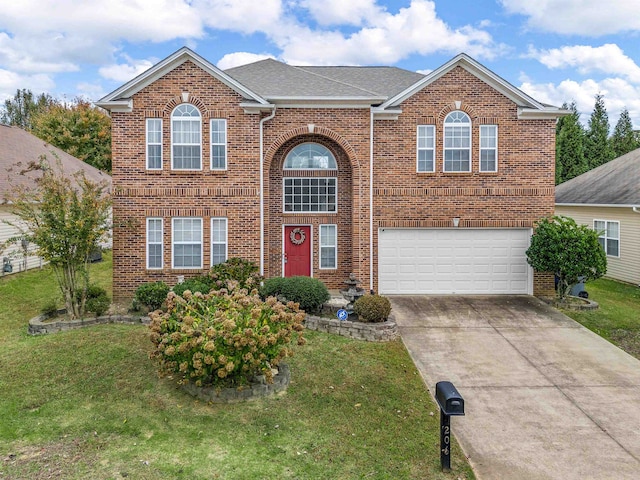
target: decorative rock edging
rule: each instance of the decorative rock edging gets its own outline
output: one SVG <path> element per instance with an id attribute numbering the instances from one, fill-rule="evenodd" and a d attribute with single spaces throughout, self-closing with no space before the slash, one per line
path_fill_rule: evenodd
<path id="1" fill-rule="evenodd" d="M 554 307 L 559 309 L 572 310 L 595 310 L 599 308 L 599 304 L 593 300 L 587 299 L 581 297 L 569 296 L 569 298 L 574 299 L 576 303 L 561 303 L 557 301 L 555 297 L 538 297 L 543 301 L 548 304 Z"/>
<path id="2" fill-rule="evenodd" d="M 49 314 L 43 314 L 33 318 L 29 322 L 28 333 L 32 335 L 40 335 L 54 333 L 100 324 L 118 323 L 125 324 L 143 324 L 148 325 L 150 321 L 149 317 L 145 316 L 142 317 L 129 315 L 109 315 L 71 320 L 65 319 L 51 321 Z M 67 311 L 63 309 L 58 311 L 59 314 L 63 314 Z"/>
<path id="3" fill-rule="evenodd" d="M 307 315 L 305 319 L 305 327 L 310 330 L 318 331 L 340 335 L 360 340 L 376 342 L 385 342 L 394 340 L 399 336 L 397 325 L 392 314 L 387 321 L 377 323 L 355 322 L 347 320 L 343 321 L 336 319 Z"/>
<path id="4" fill-rule="evenodd" d="M 291 376 L 289 366 L 281 363 L 278 367 L 278 372 L 273 378 L 273 383 L 267 383 L 264 375 L 257 377 L 255 382 L 248 385 L 235 388 L 205 387 L 198 387 L 193 383 L 189 383 L 181 386 L 182 389 L 191 395 L 205 402 L 218 403 L 234 403 L 254 400 L 282 393 L 284 393 L 289 385 Z"/>

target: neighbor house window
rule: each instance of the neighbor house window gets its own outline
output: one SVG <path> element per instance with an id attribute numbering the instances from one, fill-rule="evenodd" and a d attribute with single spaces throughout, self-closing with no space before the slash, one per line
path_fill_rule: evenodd
<path id="1" fill-rule="evenodd" d="M 210 123 L 211 153 L 211 170 L 225 170 L 227 167 L 227 123 L 225 119 L 212 119 Z"/>
<path id="2" fill-rule="evenodd" d="M 497 171 L 497 125 L 480 125 L 480 172 L 493 172 Z"/>
<path id="3" fill-rule="evenodd" d="M 333 154 L 325 147 L 316 143 L 303 143 L 293 148 L 288 154 L 285 160 L 283 169 L 288 170 L 296 169 L 299 170 L 333 170 L 337 169 L 337 163 Z"/>
<path id="4" fill-rule="evenodd" d="M 435 172 L 435 126 L 431 125 L 418 125 L 417 130 L 417 172 Z"/>
<path id="5" fill-rule="evenodd" d="M 147 169 L 152 170 L 158 170 L 162 169 L 162 119 L 154 118 L 148 118 L 146 121 L 146 161 Z"/>
<path id="6" fill-rule="evenodd" d="M 227 218 L 211 218 L 211 265 L 216 265 L 225 262 L 227 259 Z"/>
<path id="7" fill-rule="evenodd" d="M 284 178 L 284 211 L 288 213 L 293 212 L 304 212 L 335 213 L 337 206 L 337 179 L 325 177 L 311 178 Z"/>
<path id="8" fill-rule="evenodd" d="M 202 165 L 201 154 L 201 116 L 199 110 L 194 106 L 190 104 L 182 104 L 175 108 L 171 116 L 171 121 L 172 133 L 171 137 L 172 147 L 172 168 L 175 170 L 200 170 Z"/>
<path id="9" fill-rule="evenodd" d="M 163 222 L 162 218 L 147 218 L 147 269 L 162 269 L 163 265 Z"/>
<path id="10" fill-rule="evenodd" d="M 319 232 L 320 241 L 319 260 L 320 269 L 337 269 L 337 225 L 320 225 Z"/>
<path id="11" fill-rule="evenodd" d="M 594 230 L 599 233 L 599 241 L 608 256 L 620 257 L 619 251 L 620 235 L 620 226 L 618 221 L 594 220 Z"/>
<path id="12" fill-rule="evenodd" d="M 174 218 L 172 221 L 172 264 L 173 268 L 202 268 L 202 218 Z"/>
<path id="13" fill-rule="evenodd" d="M 471 121 L 468 115 L 461 111 L 455 111 L 450 113 L 445 117 L 444 124 L 444 172 L 471 172 Z"/>

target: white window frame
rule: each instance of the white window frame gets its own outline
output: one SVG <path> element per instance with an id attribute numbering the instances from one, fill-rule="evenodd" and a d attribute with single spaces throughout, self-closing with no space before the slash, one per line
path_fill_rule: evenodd
<path id="1" fill-rule="evenodd" d="M 188 103 L 184 103 L 179 105 L 171 112 L 171 169 L 178 171 L 198 171 L 202 170 L 202 115 L 198 108 L 191 104 Z M 176 158 L 175 157 L 174 147 L 179 146 L 199 146 L 199 168 L 177 168 L 175 165 Z M 176 122 L 195 122 L 197 117 L 198 125 L 198 142 L 183 142 L 179 143 L 175 141 L 175 131 Z M 198 112 L 198 117 L 184 116 L 177 116 L 175 115 L 178 110 L 186 106 L 191 107 Z"/>
<path id="2" fill-rule="evenodd" d="M 162 137 L 163 127 L 161 118 L 146 118 L 146 170 L 163 170 L 163 158 Z M 150 163 L 149 146 L 160 146 L 160 167 L 151 167 Z M 159 142 L 152 141 L 149 135 L 159 133 Z M 150 123 L 159 122 L 159 130 L 153 129 L 152 131 Z"/>
<path id="3" fill-rule="evenodd" d="M 417 141 L 416 146 L 417 150 L 416 155 L 416 172 L 435 172 L 435 125 L 417 125 Z M 420 158 L 420 152 L 431 152 L 432 169 L 421 169 L 420 166 L 421 161 Z"/>
<path id="4" fill-rule="evenodd" d="M 171 254 L 172 268 L 175 269 L 184 270 L 203 269 L 203 222 L 201 217 L 174 217 L 172 220 L 172 249 Z M 197 245 L 198 243 L 200 247 L 200 264 L 196 266 L 175 266 L 176 245 Z M 200 227 L 200 242 L 192 241 L 182 241 L 178 242 L 175 240 L 176 232 L 176 220 L 195 220 L 199 221 Z"/>
<path id="5" fill-rule="evenodd" d="M 338 244 L 337 240 L 338 232 L 338 228 L 336 224 L 320 224 L 319 227 L 318 239 L 319 251 L 319 269 L 324 270 L 334 270 L 338 268 Z M 332 248 L 334 252 L 333 256 L 334 260 L 334 265 L 329 267 L 323 266 L 323 248 Z M 333 243 L 329 244 L 323 244 L 323 230 L 329 227 L 333 227 L 334 233 L 331 239 Z"/>
<path id="6" fill-rule="evenodd" d="M 228 219 L 225 217 L 212 217 L 210 224 L 211 228 L 210 233 L 211 241 L 210 258 L 210 262 L 211 266 L 221 263 L 225 262 L 228 258 Z M 224 237 L 223 241 L 218 240 L 214 240 L 214 223 L 221 222 L 224 226 Z M 220 262 L 214 263 L 214 245 L 224 245 L 224 259 Z"/>
<path id="7" fill-rule="evenodd" d="M 306 142 L 295 146 L 287 155 L 284 162 L 283 167 L 284 170 L 295 170 L 318 171 L 324 171 L 337 170 L 338 168 L 336 159 L 332 152 L 325 146 L 314 142 Z M 320 158 L 326 158 L 327 163 L 327 167 L 317 166 L 312 167 L 306 166 L 295 166 L 290 164 L 293 162 L 293 157 L 300 156 L 296 153 L 306 149 L 306 153 L 316 153 L 317 155 L 312 157 L 314 160 Z"/>
<path id="8" fill-rule="evenodd" d="M 601 243 L 605 252 L 608 257 L 620 258 L 620 221 L 605 220 L 599 219 L 593 219 L 593 227 L 595 231 L 599 233 L 599 240 L 602 239 L 604 244 Z M 608 237 L 609 229 L 609 224 L 613 224 L 613 223 L 617 224 L 618 237 Z M 617 241 L 617 254 L 613 255 L 608 253 L 609 240 L 613 241 Z M 604 227 L 602 230 L 596 227 L 596 222 L 600 222 L 604 223 Z M 603 232 L 604 233 L 600 234 L 601 230 Z"/>
<path id="9" fill-rule="evenodd" d="M 283 212 L 288 213 L 324 214 L 333 214 L 338 213 L 338 181 L 337 177 L 283 177 Z M 299 210 L 287 210 L 287 203 L 286 201 L 287 195 L 286 191 L 287 187 L 287 181 L 294 180 L 309 181 L 310 183 L 307 187 L 312 188 L 311 182 L 318 180 L 327 180 L 327 188 L 330 187 L 329 181 L 333 180 L 333 185 L 335 189 L 335 196 L 334 210 L 328 209 L 331 204 L 328 201 L 324 206 L 328 207 L 324 210 L 307 210 L 303 209 Z M 301 205 L 310 205 L 314 204 L 310 201 L 308 203 L 301 203 Z M 308 194 L 310 200 L 312 193 Z M 305 187 L 305 185 L 300 185 L 300 187 Z M 295 188 L 296 184 L 291 186 Z M 295 192 L 290 195 L 296 195 Z M 304 194 L 300 193 L 301 197 Z"/>
<path id="10" fill-rule="evenodd" d="M 146 223 L 146 268 L 150 270 L 159 270 L 163 269 L 164 265 L 164 248 L 163 244 L 164 230 L 164 223 L 162 218 L 156 217 L 148 217 Z M 150 245 L 160 245 L 160 266 L 150 266 Z M 159 231 L 160 235 L 160 241 L 151 241 L 150 236 L 151 231 L 150 226 L 151 222 L 156 222 L 159 221 L 160 227 Z M 158 233 L 156 229 L 154 233 Z"/>
<path id="11" fill-rule="evenodd" d="M 210 170 L 218 170 L 222 171 L 227 170 L 227 160 L 228 156 L 227 139 L 227 120 L 225 119 L 216 118 L 210 120 Z M 224 153 L 223 160 L 224 165 L 220 167 L 214 167 L 214 147 L 220 147 L 221 145 L 224 149 Z M 221 131 L 224 137 L 222 142 L 217 139 L 214 140 L 214 123 L 216 124 L 220 123 L 223 127 Z M 220 132 L 220 130 L 216 130 L 216 132 Z"/>
<path id="12" fill-rule="evenodd" d="M 443 125 L 443 172 L 452 173 L 467 173 L 472 171 L 472 123 L 470 117 L 464 111 L 456 110 L 449 113 L 445 118 Z M 468 151 L 468 170 L 447 170 L 447 151 Z M 468 147 L 458 147 L 460 146 L 447 147 L 448 134 L 453 130 L 460 127 L 467 128 L 468 134 L 467 136 L 453 136 L 452 139 L 468 139 Z M 453 121 L 455 122 L 447 122 L 448 119 L 454 115 L 466 117 L 467 121 L 463 122 Z"/>
<path id="13" fill-rule="evenodd" d="M 486 125 L 480 125 L 479 134 L 479 172 L 498 172 L 498 125 L 488 124 Z M 492 170 L 487 169 L 483 169 L 483 162 L 482 155 L 484 151 L 494 151 L 494 160 L 495 168 Z M 495 146 L 491 147 L 483 146 L 483 139 L 493 139 L 494 145 Z M 487 128 L 493 128 L 493 135 L 487 135 L 483 134 L 483 130 L 489 129 Z"/>

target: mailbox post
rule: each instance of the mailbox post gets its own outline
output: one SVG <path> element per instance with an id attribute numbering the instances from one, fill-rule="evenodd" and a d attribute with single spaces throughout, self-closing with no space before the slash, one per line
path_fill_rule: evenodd
<path id="1" fill-rule="evenodd" d="M 465 415 L 464 410 L 464 400 L 451 382 L 445 381 L 441 381 L 436 384 L 436 399 L 440 408 L 440 449 L 441 467 L 444 472 L 450 471 L 450 438 L 451 434 L 450 423 L 450 416 L 460 416 Z"/>

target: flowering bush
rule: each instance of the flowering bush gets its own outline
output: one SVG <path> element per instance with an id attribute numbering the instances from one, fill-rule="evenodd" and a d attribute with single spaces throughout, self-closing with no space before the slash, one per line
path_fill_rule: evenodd
<path id="1" fill-rule="evenodd" d="M 150 356 L 158 362 L 161 373 L 180 375 L 180 383 L 194 382 L 198 386 L 228 386 L 247 384 L 257 375 L 264 374 L 268 382 L 272 382 L 272 368 L 284 358 L 293 354 L 289 346 L 295 337 L 300 345 L 305 343 L 302 333 L 304 315 L 293 302 L 283 304 L 272 296 L 262 301 L 255 290 L 250 293 L 237 287 L 237 282 L 228 281 L 229 289 L 214 290 L 207 294 L 185 291 L 182 297 L 172 292 L 167 296 L 167 311 L 163 313 L 158 311 L 151 313 L 151 340 L 156 347 Z"/>

